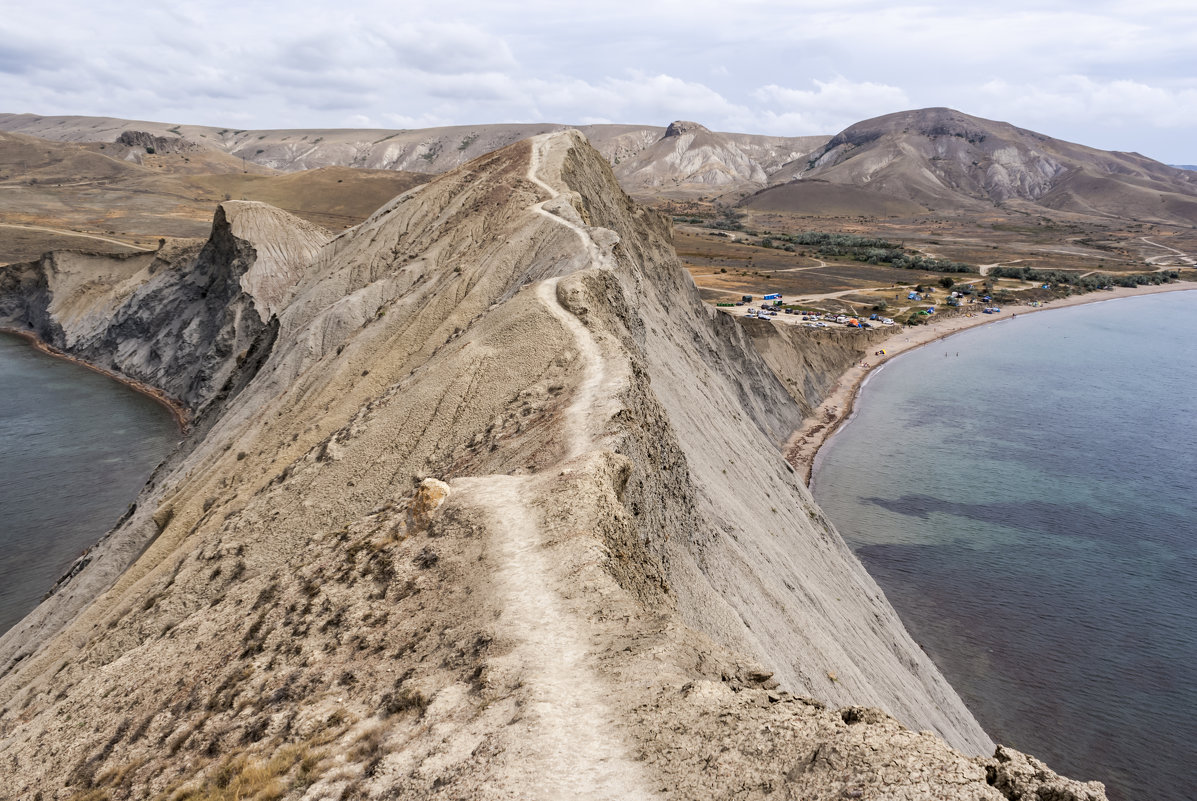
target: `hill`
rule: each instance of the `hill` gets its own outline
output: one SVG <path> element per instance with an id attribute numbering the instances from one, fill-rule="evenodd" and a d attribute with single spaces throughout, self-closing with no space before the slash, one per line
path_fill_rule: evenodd
<path id="1" fill-rule="evenodd" d="M 642 199 L 719 200 L 732 202 L 754 192 L 748 208 L 785 212 L 797 209 L 828 215 L 904 216 L 927 211 L 982 214 L 996 206 L 1028 213 L 1046 213 L 1191 226 L 1197 223 L 1197 176 L 1132 153 L 1105 152 L 942 107 L 891 114 L 857 123 L 834 136 L 778 137 L 714 132 L 695 122 L 675 121 L 668 126 L 592 125 L 579 128 L 611 165 L 624 190 Z M 336 166 L 437 174 L 522 139 L 566 128 L 555 123 L 458 126 L 415 130 L 337 129 L 245 130 L 105 118 L 0 114 L 0 129 L 53 140 L 116 148 L 118 157 L 177 172 L 233 173 L 263 168 L 286 172 Z M 793 181 L 819 179 L 815 189 L 792 187 Z"/>
<path id="2" fill-rule="evenodd" d="M 634 194 L 653 193 L 681 196 L 704 194 L 714 196 L 727 191 L 766 184 L 770 173 L 782 164 L 809 153 L 825 141 L 825 137 L 771 138 L 716 133 L 695 122 L 675 121 L 668 126 L 661 137 L 625 160 L 621 159 L 614 168 L 624 189 Z"/>
<path id="3" fill-rule="evenodd" d="M 747 209 L 773 212 L 794 213 L 811 216 L 831 216 L 908 217 L 928 212 L 927 207 L 902 197 L 849 184 L 841 184 L 817 177 L 790 182 L 758 191 L 743 199 L 738 205 Z"/>
<path id="4" fill-rule="evenodd" d="M 156 473 L 125 519 L 62 580 L 49 600 L 0 640 L 0 768 L 13 794 L 84 798 L 762 798 L 778 792 L 791 797 L 1105 798 L 1100 787 L 1062 780 L 1035 760 L 993 745 L 915 642 L 777 450 L 802 413 L 735 321 L 706 307 L 672 251 L 668 221 L 628 200 L 603 158 L 572 131 L 517 142 L 400 195 L 359 225 L 334 237 L 263 203 L 224 202 L 203 247 L 76 264 L 55 255 L 4 270 L 0 317 L 52 344 L 171 394 L 193 413 L 191 437 Z"/>
<path id="5" fill-rule="evenodd" d="M 842 131 L 809 157 L 789 164 L 769 177 L 773 183 L 818 179 L 833 184 L 864 189 L 883 198 L 909 201 L 929 209 L 980 213 L 996 205 L 1024 210 L 1047 210 L 1107 218 L 1189 225 L 1197 224 L 1197 176 L 1132 153 L 1109 152 L 1061 141 L 1005 123 L 976 118 L 944 107 L 891 114 L 858 123 Z M 758 208 L 787 206 L 795 190 L 778 188 L 759 193 L 751 202 Z"/>

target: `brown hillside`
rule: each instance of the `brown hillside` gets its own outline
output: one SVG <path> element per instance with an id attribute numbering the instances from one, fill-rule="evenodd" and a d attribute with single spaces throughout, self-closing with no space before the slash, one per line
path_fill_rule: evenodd
<path id="1" fill-rule="evenodd" d="M 910 216 L 925 213 L 927 208 L 910 200 L 855 186 L 834 183 L 821 179 L 802 179 L 761 190 L 744 199 L 739 205 L 752 210 L 793 213 L 809 216 L 852 216 L 861 215 L 873 217 Z"/>
<path id="2" fill-rule="evenodd" d="M 1134 154 L 1102 151 L 1058 140 L 1005 123 L 980 119 L 944 107 L 892 114 L 858 123 L 838 134 L 806 161 L 776 175 L 774 179 L 791 177 L 815 178 L 909 200 L 932 209 L 982 209 L 995 204 L 1022 204 L 1138 220 L 1191 224 L 1197 222 L 1192 203 L 1197 201 L 1197 176 Z"/>
<path id="3" fill-rule="evenodd" d="M 393 197 L 427 179 L 422 176 L 405 172 L 335 168 L 282 174 L 254 164 L 242 171 L 241 160 L 220 151 L 190 149 L 172 153 L 140 153 L 136 159 L 128 155 L 139 148 L 111 143 L 76 144 L 45 140 L 20 134 L 0 133 L 0 263 L 33 259 L 52 249 L 71 248 L 123 252 L 156 248 L 159 238 L 202 238 L 209 229 L 213 206 L 225 199 L 259 200 L 335 231 L 360 222 Z"/>

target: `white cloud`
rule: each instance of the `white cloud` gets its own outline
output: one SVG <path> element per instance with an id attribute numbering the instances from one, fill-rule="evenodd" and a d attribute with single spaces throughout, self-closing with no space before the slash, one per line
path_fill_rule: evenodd
<path id="1" fill-rule="evenodd" d="M 1083 75 L 1068 75 L 1033 84 L 1014 84 L 1001 80 L 993 80 L 982 86 L 978 100 L 995 114 L 1058 124 L 1097 121 L 1107 125 L 1165 128 L 1197 128 L 1197 86 L 1177 87 L 1154 86 L 1135 80 L 1097 81 Z"/>
<path id="2" fill-rule="evenodd" d="M 295 0 L 284 6 L 229 0 L 148 6 L 134 14 L 115 0 L 41 0 L 7 10 L 0 45 L 0 111 L 105 115 L 256 127 L 335 126 L 360 118 L 402 127 L 506 121 L 666 123 L 675 118 L 693 119 L 716 129 L 782 134 L 833 133 L 861 119 L 910 107 L 947 106 L 1084 142 L 1134 147 L 1136 135 L 1173 161 L 1196 162 L 1197 5 L 1188 0 L 1066 0 L 1046 6 L 1035 0 L 1010 0 L 999 5 L 953 0 L 923 0 L 917 5 L 868 0 L 770 2 L 698 0 L 610 0 L 598 6 L 511 0 L 403 0 Z"/>
<path id="3" fill-rule="evenodd" d="M 771 84 L 756 89 L 751 95 L 763 105 L 758 116 L 770 133 L 809 132 L 834 132 L 862 119 L 909 108 L 911 102 L 902 88 L 874 82 L 852 82 L 840 76 L 828 81 L 813 81 L 814 90 L 793 89 Z"/>

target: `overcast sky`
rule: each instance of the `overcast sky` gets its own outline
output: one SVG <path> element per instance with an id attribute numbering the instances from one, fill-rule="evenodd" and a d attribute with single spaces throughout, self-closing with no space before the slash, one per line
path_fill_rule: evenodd
<path id="1" fill-rule="evenodd" d="M 658 124 L 688 118 L 718 130 L 787 135 L 832 134 L 861 119 L 907 109 L 943 105 L 1092 146 L 1143 153 L 1169 163 L 1197 164 L 1197 3 L 1192 0 L 985 2 L 932 0 L 919 4 L 855 0 L 808 2 L 638 0 L 634 2 L 419 0 L 290 0 L 286 3 L 214 0 L 187 3 L 36 0 L 9 4 L 0 20 L 0 111 L 111 116 L 245 128 L 312 127 L 419 127 L 490 122 L 616 122 Z"/>

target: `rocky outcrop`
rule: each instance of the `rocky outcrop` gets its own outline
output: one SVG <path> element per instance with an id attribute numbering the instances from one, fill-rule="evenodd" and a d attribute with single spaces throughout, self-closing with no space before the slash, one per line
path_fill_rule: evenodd
<path id="1" fill-rule="evenodd" d="M 72 251 L 53 252 L 32 263 L 13 265 L 0 274 L 0 324 L 31 333 L 59 350 L 135 382 L 157 388 L 193 414 L 199 414 L 235 376 L 241 363 L 270 335 L 268 321 L 298 281 L 300 270 L 329 236 L 310 224 L 260 203 L 228 202 L 217 208 L 210 237 L 204 245 L 171 244 L 153 253 L 114 256 Z"/>
<path id="2" fill-rule="evenodd" d="M 674 121 L 667 126 L 663 138 L 671 138 L 681 136 L 688 133 L 710 133 L 709 129 L 699 123 L 688 121 Z"/>
<path id="3" fill-rule="evenodd" d="M 924 655 L 776 450 L 802 412 L 736 323 L 705 305 L 671 249 L 668 222 L 623 196 L 609 167 L 576 131 L 515 143 L 402 195 L 357 227 L 324 244 L 279 303 L 271 345 L 251 376 L 156 479 L 112 540 L 153 529 L 116 578 L 97 585 L 91 562 L 36 614 L 56 625 L 22 626 L 0 639 L 0 764 L 15 793 L 130 797 L 334 797 L 571 798 L 888 797 L 1001 800 L 998 781 L 1025 782 L 1021 771 L 987 772 L 991 743 Z"/>
<path id="4" fill-rule="evenodd" d="M 127 147 L 140 149 L 149 154 L 168 154 L 191 153 L 202 151 L 203 147 L 195 142 L 179 136 L 168 137 L 155 135 L 146 131 L 126 130 L 117 137 L 116 143 Z"/>

